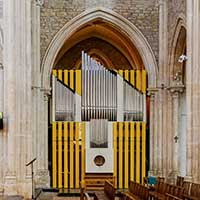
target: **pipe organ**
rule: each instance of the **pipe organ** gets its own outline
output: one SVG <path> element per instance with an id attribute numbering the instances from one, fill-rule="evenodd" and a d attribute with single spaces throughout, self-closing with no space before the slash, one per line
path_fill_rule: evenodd
<path id="1" fill-rule="evenodd" d="M 116 188 L 128 188 L 128 184 L 130 180 L 134 180 L 138 182 L 142 182 L 142 177 L 144 177 L 146 172 L 146 112 L 146 70 L 113 70 L 107 69 L 100 63 L 91 57 L 86 53 L 82 51 L 82 68 L 77 70 L 53 70 L 52 77 L 52 116 L 53 121 L 52 136 L 52 185 L 56 188 L 79 188 L 79 182 L 84 179 L 86 173 L 111 173 L 116 178 Z"/>
<path id="2" fill-rule="evenodd" d="M 55 93 L 55 121 L 74 121 L 75 109 L 75 95 L 73 90 L 72 90 L 66 85 L 57 78 L 55 77 L 53 77 L 55 86 L 54 85 L 55 89 L 54 91 Z"/>
<path id="3" fill-rule="evenodd" d="M 133 88 L 128 82 L 124 81 L 124 121 L 143 121 L 144 115 L 144 95 L 139 91 Z"/>
<path id="4" fill-rule="evenodd" d="M 90 119 L 107 119 L 110 121 L 115 121 L 117 117 L 117 76 L 116 72 L 107 69 L 99 63 L 86 54 L 87 53 L 82 52 L 82 93 L 83 91 L 82 100 L 82 121 L 90 121 Z"/>

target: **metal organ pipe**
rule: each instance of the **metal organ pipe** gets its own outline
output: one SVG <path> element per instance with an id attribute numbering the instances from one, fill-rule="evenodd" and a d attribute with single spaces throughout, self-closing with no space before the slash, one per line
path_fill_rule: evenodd
<path id="1" fill-rule="evenodd" d="M 107 119 L 110 121 L 115 121 L 117 118 L 117 73 L 113 71 L 107 69 L 102 65 L 98 62 L 82 51 L 82 71 L 83 76 L 82 81 L 82 121 L 89 121 L 92 119 Z M 144 98 L 143 94 L 130 83 L 124 79 L 124 121 L 142 121 L 144 114 Z"/>
<path id="2" fill-rule="evenodd" d="M 83 73 L 82 86 L 82 120 L 84 120 L 88 121 L 91 119 L 107 119 L 110 121 L 116 120 L 117 98 L 117 86 L 116 88 L 117 81 L 117 77 L 116 73 L 111 71 L 107 69 L 95 60 L 90 57 L 90 56 L 83 52 L 82 53 L 82 69 Z"/>
<path id="3" fill-rule="evenodd" d="M 75 95 L 73 91 L 65 85 L 59 80 L 55 77 L 54 82 L 55 80 L 55 120 L 58 121 L 73 121 L 75 116 Z"/>
<path id="4" fill-rule="evenodd" d="M 143 103 L 143 94 L 139 91 L 136 89 L 126 81 L 124 81 L 124 120 L 127 121 L 142 121 L 143 119 L 144 108 Z"/>
<path id="5" fill-rule="evenodd" d="M 119 109 L 117 113 L 117 107 L 119 108 L 121 113 L 120 120 L 123 120 L 123 114 L 124 116 L 124 121 L 142 121 L 145 119 L 145 115 L 146 105 L 145 106 L 146 99 L 144 94 L 134 86 L 133 76 L 131 79 L 131 71 L 126 70 L 124 74 L 120 72 L 118 76 L 116 72 L 115 72 L 105 68 L 102 64 L 93 59 L 88 55 L 82 51 L 82 78 L 81 115 L 82 121 L 89 121 L 92 119 L 104 119 L 110 121 L 116 121 L 119 114 Z M 53 115 L 56 121 L 73 121 L 75 118 L 75 103 L 76 101 L 74 88 L 71 89 L 71 82 L 69 84 L 64 77 L 64 84 L 61 71 L 59 71 L 57 79 L 55 74 L 53 80 L 53 97 L 54 113 Z M 71 75 L 76 74 L 70 70 L 70 82 L 71 80 Z M 120 96 L 119 92 L 123 90 L 123 96 Z M 117 90 L 117 83 L 120 88 L 120 91 Z M 140 79 L 138 76 L 137 79 L 140 83 Z M 125 75 L 124 79 L 120 78 Z M 136 73 L 136 75 L 140 75 L 140 73 Z M 64 73 L 64 76 L 69 74 Z M 118 95 L 119 100 L 116 99 Z M 131 80 L 129 83 L 129 77 Z M 142 91 L 145 92 L 144 88 Z"/>

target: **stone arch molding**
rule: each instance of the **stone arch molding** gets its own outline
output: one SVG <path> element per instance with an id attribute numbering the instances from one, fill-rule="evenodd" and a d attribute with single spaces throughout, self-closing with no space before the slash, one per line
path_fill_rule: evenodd
<path id="1" fill-rule="evenodd" d="M 174 59 L 178 59 L 175 56 L 175 54 L 178 42 L 180 42 L 179 39 L 181 32 L 184 28 L 185 32 L 187 32 L 185 21 L 185 20 L 184 16 L 180 15 L 177 19 L 175 28 L 171 43 L 171 48 L 172 46 L 169 59 L 170 73 L 170 84 L 173 85 L 174 79 L 173 81 L 174 77 L 174 72 L 176 69 L 175 70 L 176 64 L 175 66 L 176 60 Z M 185 42 L 185 46 L 186 44 L 186 40 L 181 42 Z"/>
<path id="2" fill-rule="evenodd" d="M 133 43 L 138 50 L 142 59 L 148 74 L 148 87 L 156 87 L 157 76 L 158 72 L 156 60 L 152 50 L 149 44 L 146 39 L 136 26 L 129 21 L 125 18 L 117 13 L 109 9 L 99 7 L 97 8 L 89 9 L 74 18 L 65 24 L 55 36 L 51 42 L 47 50 L 43 59 L 41 69 L 42 75 L 41 79 L 43 88 L 48 90 L 50 87 L 50 77 L 51 73 L 56 57 L 59 52 L 60 48 L 64 45 L 65 41 L 71 37 L 78 29 L 87 24 L 95 20 L 99 19 L 112 25 L 120 32 L 123 32 Z"/>

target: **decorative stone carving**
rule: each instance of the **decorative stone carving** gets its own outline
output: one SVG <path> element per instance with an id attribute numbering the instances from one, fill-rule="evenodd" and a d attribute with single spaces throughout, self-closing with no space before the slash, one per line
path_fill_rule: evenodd
<path id="1" fill-rule="evenodd" d="M 48 101 L 48 100 L 51 95 L 51 89 L 49 88 L 50 89 L 46 89 L 42 88 L 41 91 L 42 92 L 43 92 L 45 102 L 46 101 Z"/>
<path id="2" fill-rule="evenodd" d="M 44 4 L 44 0 L 34 0 L 36 1 L 36 5 L 42 7 Z"/>
<path id="3" fill-rule="evenodd" d="M 151 97 L 150 100 L 154 100 L 155 99 L 155 95 L 158 90 L 157 88 L 148 88 L 147 91 L 148 91 L 147 95 Z"/>
<path id="4" fill-rule="evenodd" d="M 181 94 L 184 90 L 185 87 L 182 83 L 179 85 L 172 86 L 168 88 L 170 91 L 172 95 L 172 97 L 177 98 L 180 92 Z"/>

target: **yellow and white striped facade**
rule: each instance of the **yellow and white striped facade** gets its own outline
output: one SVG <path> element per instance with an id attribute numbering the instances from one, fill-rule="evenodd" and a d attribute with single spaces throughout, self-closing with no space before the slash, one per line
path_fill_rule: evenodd
<path id="1" fill-rule="evenodd" d="M 86 135 L 87 133 L 86 128 L 88 121 L 81 121 L 83 120 L 76 121 L 76 116 L 74 121 L 52 121 L 52 184 L 53 188 L 80 188 L 80 182 L 84 180 L 86 170 L 86 151 L 85 147 L 86 141 Z M 112 121 L 112 133 L 113 142 L 113 164 L 114 168 L 113 175 L 115 179 L 115 184 L 116 188 L 128 188 L 130 179 L 141 183 L 146 175 L 146 120 L 138 121 L 117 121 Z M 75 93 L 81 96 L 82 94 L 82 70 L 53 70 L 52 75 L 56 77 L 71 89 Z M 118 70 L 117 73 L 122 79 L 130 84 L 134 88 L 141 92 L 145 97 L 146 95 L 147 75 L 145 70 Z"/>

